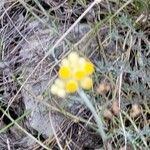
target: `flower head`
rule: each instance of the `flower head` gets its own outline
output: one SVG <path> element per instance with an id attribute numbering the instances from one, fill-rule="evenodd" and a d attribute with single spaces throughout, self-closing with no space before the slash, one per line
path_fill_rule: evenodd
<path id="1" fill-rule="evenodd" d="M 68 59 L 64 58 L 61 62 L 61 65 L 64 66 L 69 66 L 70 65 Z"/>
<path id="2" fill-rule="evenodd" d="M 62 79 L 67 79 L 71 77 L 71 70 L 69 66 L 63 66 L 61 67 L 60 68 L 59 73 L 59 77 Z"/>
<path id="3" fill-rule="evenodd" d="M 81 82 L 80 84 L 83 89 L 87 90 L 91 89 L 93 85 L 93 81 L 91 77 L 85 77 Z"/>
<path id="4" fill-rule="evenodd" d="M 74 93 L 80 88 L 82 88 L 86 90 L 90 90 L 91 89 L 93 85 L 93 81 L 91 77 L 94 71 L 94 65 L 88 60 L 84 58 L 79 56 L 76 52 L 72 52 L 67 56 L 69 57 L 65 58 L 61 61 L 61 65 L 59 70 L 58 72 L 58 76 L 59 76 L 51 87 L 51 93 L 60 97 L 65 97 L 67 93 Z"/>
<path id="5" fill-rule="evenodd" d="M 68 80 L 70 81 L 67 81 L 65 89 L 66 89 L 67 93 L 73 93 L 77 91 L 78 89 L 78 85 L 77 81 L 73 80 Z"/>
<path id="6" fill-rule="evenodd" d="M 64 88 L 65 86 L 65 82 L 64 81 L 60 79 L 56 79 L 55 81 L 55 85 L 56 85 L 60 88 Z"/>
<path id="7" fill-rule="evenodd" d="M 55 82 L 51 87 L 50 92 L 51 90 L 51 93 L 60 97 L 63 98 L 66 96 L 66 92 L 64 88 L 65 87 L 61 87 Z"/>
<path id="8" fill-rule="evenodd" d="M 66 95 L 66 93 L 64 89 L 59 89 L 57 93 L 58 96 L 62 98 L 64 98 Z"/>
<path id="9" fill-rule="evenodd" d="M 79 80 L 77 81 L 81 81 L 85 76 L 85 74 L 84 70 L 80 69 L 79 69 L 75 70 L 75 72 L 73 74 L 74 79 Z"/>
<path id="10" fill-rule="evenodd" d="M 76 52 L 72 52 L 68 55 L 68 59 L 70 63 L 77 63 L 78 59 L 79 61 L 79 56 Z"/>
<path id="11" fill-rule="evenodd" d="M 94 65 L 90 62 L 86 61 L 84 65 L 84 70 L 87 75 L 89 75 L 93 74 L 94 70 Z"/>
<path id="12" fill-rule="evenodd" d="M 51 87 L 51 89 L 50 89 L 52 94 L 56 95 L 58 90 L 58 88 L 54 83 Z"/>

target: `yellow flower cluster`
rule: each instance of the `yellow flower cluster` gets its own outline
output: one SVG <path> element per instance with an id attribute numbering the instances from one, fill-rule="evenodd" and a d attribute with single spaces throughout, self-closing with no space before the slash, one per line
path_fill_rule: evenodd
<path id="1" fill-rule="evenodd" d="M 60 69 L 59 70 L 58 74 L 59 78 L 55 80 L 54 84 L 51 87 L 51 93 L 58 96 L 63 98 L 64 97 L 69 93 L 75 93 L 78 89 L 80 87 L 86 90 L 87 90 L 91 89 L 93 85 L 93 81 L 91 77 L 94 71 L 94 66 L 90 61 L 85 59 L 86 58 L 81 57 L 75 52 L 71 52 L 68 56 L 68 57 L 62 60 Z"/>

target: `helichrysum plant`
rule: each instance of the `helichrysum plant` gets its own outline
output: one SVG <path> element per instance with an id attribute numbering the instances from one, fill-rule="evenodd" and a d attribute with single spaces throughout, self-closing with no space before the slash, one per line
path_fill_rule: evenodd
<path id="1" fill-rule="evenodd" d="M 79 56 L 76 52 L 71 52 L 68 56 L 68 57 L 63 59 L 61 63 L 60 68 L 58 72 L 58 77 L 55 81 L 53 85 L 51 87 L 51 93 L 58 96 L 63 98 L 68 94 L 77 92 L 78 89 L 81 88 L 85 90 L 88 90 L 92 88 L 93 84 L 92 75 L 94 71 L 94 65 L 88 60 L 84 58 Z"/>
<path id="2" fill-rule="evenodd" d="M 91 111 L 93 115 L 98 126 L 98 130 L 104 142 L 105 140 L 106 142 L 106 135 L 104 129 L 103 124 L 92 103 L 93 102 L 89 100 L 87 96 L 83 90 L 89 90 L 92 88 L 93 84 L 92 75 L 94 72 L 94 65 L 88 60 L 83 57 L 81 57 L 75 52 L 71 52 L 68 56 L 68 57 L 63 59 L 60 66 L 58 73 L 58 77 L 55 81 L 53 85 L 51 87 L 51 93 L 60 97 L 63 98 L 68 94 L 72 94 L 76 92 L 78 92 L 79 95 L 85 104 Z"/>

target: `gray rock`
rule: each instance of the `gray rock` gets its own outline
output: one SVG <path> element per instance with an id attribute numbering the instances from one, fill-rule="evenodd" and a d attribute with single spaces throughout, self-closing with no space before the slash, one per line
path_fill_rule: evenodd
<path id="1" fill-rule="evenodd" d="M 52 83 L 53 73 L 50 63 L 55 60 L 52 60 L 50 56 L 49 58 L 45 60 L 28 81 L 29 82 L 25 84 L 23 91 L 22 89 L 22 94 L 24 101 L 26 110 L 30 110 L 32 111 L 30 115 L 27 119 L 27 121 L 30 127 L 36 130 L 43 135 L 47 137 L 52 137 L 53 133 L 50 120 L 50 116 L 51 116 L 51 120 L 54 128 L 57 132 L 60 125 L 64 119 L 61 115 L 56 114 L 52 113 L 49 117 L 50 112 L 47 107 L 38 101 L 39 95 L 41 96 L 44 90 L 48 88 L 48 84 L 51 80 Z M 40 28 L 38 22 L 34 22 L 30 24 L 29 24 L 28 28 L 33 28 L 34 30 L 33 34 L 29 34 L 32 35 L 26 39 L 31 42 L 27 43 L 22 43 L 22 48 L 20 52 L 20 56 L 24 59 L 23 75 L 25 80 L 30 74 L 33 70 L 37 64 L 43 57 L 56 40 L 57 39 L 57 35 L 53 30 L 53 28 L 51 31 L 43 28 L 44 27 Z M 80 25 L 77 29 L 77 27 L 70 33 L 69 37 L 70 41 L 73 41 L 78 38 L 85 34 L 85 32 L 87 32 L 89 28 L 87 25 Z M 67 50 L 65 42 L 62 42 L 55 50 L 55 55 L 58 59 L 60 54 L 66 53 Z M 49 97 L 44 97 L 43 101 L 48 102 L 51 106 L 51 95 L 49 92 Z M 75 34 L 72 33 L 75 32 Z M 74 37 L 76 36 L 77 38 Z M 51 76 L 50 74 L 51 71 Z"/>

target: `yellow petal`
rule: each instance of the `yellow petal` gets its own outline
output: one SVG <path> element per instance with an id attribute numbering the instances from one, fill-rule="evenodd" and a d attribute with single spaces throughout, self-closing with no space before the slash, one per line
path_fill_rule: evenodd
<path id="1" fill-rule="evenodd" d="M 86 90 L 88 90 L 92 88 L 93 84 L 93 80 L 89 77 L 85 77 L 80 83 L 81 87 Z"/>
<path id="2" fill-rule="evenodd" d="M 66 94 L 65 90 L 61 89 L 58 89 L 57 94 L 59 97 L 63 98 L 67 95 Z"/>
<path id="3" fill-rule="evenodd" d="M 78 85 L 77 81 L 73 80 L 69 80 L 68 82 L 67 80 L 66 87 L 66 92 L 69 93 L 73 93 L 77 91 L 78 89 Z"/>
<path id="4" fill-rule="evenodd" d="M 71 70 L 69 66 L 62 66 L 61 68 L 60 66 L 59 73 L 59 77 L 62 79 L 67 79 L 71 77 Z"/>
<path id="5" fill-rule="evenodd" d="M 50 89 L 51 93 L 55 95 L 57 94 L 58 88 L 55 84 L 53 84 Z"/>

